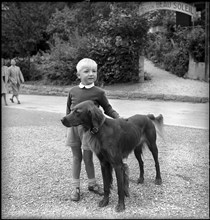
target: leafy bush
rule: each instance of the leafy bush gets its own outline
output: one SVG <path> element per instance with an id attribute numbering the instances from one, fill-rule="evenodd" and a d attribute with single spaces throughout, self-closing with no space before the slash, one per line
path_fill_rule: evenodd
<path id="1" fill-rule="evenodd" d="M 139 17 L 136 10 L 134 9 L 126 13 L 122 13 L 122 10 L 118 4 L 118 8 L 113 4 L 111 8 L 111 12 L 109 18 L 107 19 L 102 18 L 98 20 L 98 24 L 99 30 L 98 34 L 91 38 L 89 48 L 90 46 L 90 51 L 89 55 L 97 61 L 99 65 L 99 82 L 107 84 L 110 84 L 123 82 L 138 81 L 139 77 L 138 73 L 139 63 L 139 56 L 143 50 L 146 39 L 148 28 L 147 24 L 145 19 Z"/>
<path id="2" fill-rule="evenodd" d="M 168 38 L 166 33 L 153 33 L 148 35 L 148 40 L 146 52 L 146 57 L 156 63 L 157 65 L 178 76 L 183 77 L 188 70 L 189 60 L 189 52 L 193 56 L 194 60 L 198 62 L 204 62 L 205 58 L 205 30 L 200 26 L 198 27 L 194 27 L 192 30 L 188 28 L 179 28 Z"/>
<path id="3" fill-rule="evenodd" d="M 178 28 L 176 32 L 174 34 L 173 38 L 176 43 L 177 46 L 181 48 L 185 48 L 191 54 L 195 61 L 200 62 L 204 62 L 205 60 L 205 31 L 204 27 L 200 26 L 195 26 L 192 28 L 186 27 Z"/>
<path id="4" fill-rule="evenodd" d="M 110 84 L 122 82 L 138 81 L 139 77 L 138 71 L 139 65 L 139 56 L 143 50 L 145 45 L 148 26 L 145 18 L 140 18 L 138 15 L 138 7 L 128 9 L 126 6 L 124 10 L 120 7 L 121 3 L 114 3 L 110 9 L 110 13 L 105 16 L 98 14 L 97 20 L 95 16 L 94 28 L 99 31 L 94 31 L 83 34 L 85 32 L 80 29 L 87 22 L 77 23 L 77 18 L 81 11 L 77 10 L 72 13 L 72 9 L 65 8 L 60 11 L 56 11 L 52 18 L 47 30 L 53 36 L 50 40 L 50 58 L 44 62 L 38 61 L 40 65 L 38 69 L 44 75 L 43 79 L 47 82 L 47 81 L 65 85 L 74 83 L 77 79 L 76 74 L 76 65 L 79 60 L 85 57 L 93 58 L 98 64 L 98 84 Z"/>
<path id="5" fill-rule="evenodd" d="M 43 73 L 45 77 L 44 80 L 47 84 L 49 82 L 54 84 L 61 85 L 59 84 L 66 85 L 71 84 L 77 79 L 74 68 L 76 67 L 71 64 L 71 63 L 61 60 L 58 62 L 52 61 L 48 64 L 43 65 Z"/>
<path id="6" fill-rule="evenodd" d="M 49 26 L 49 30 L 54 32 L 54 36 L 51 47 L 51 61 L 53 61 L 52 67 L 47 69 L 46 77 L 52 80 L 60 80 L 62 83 L 67 84 L 72 83 L 76 78 L 76 65 L 79 60 L 85 57 L 93 58 L 98 64 L 98 84 L 109 84 L 121 82 L 136 81 L 138 80 L 138 65 L 139 51 L 142 51 L 145 40 L 145 38 L 148 28 L 145 19 L 140 19 L 136 10 L 135 14 L 132 9 L 128 17 L 122 17 L 122 12 L 119 8 L 113 6 L 111 10 L 110 16 L 106 17 L 102 16 L 93 24 L 98 27 L 98 32 L 87 33 L 84 35 L 78 34 L 82 31 L 75 28 L 76 25 L 80 29 L 80 25 L 72 23 L 66 26 L 66 21 L 72 21 L 72 15 L 67 8 L 63 11 L 59 12 L 52 22 L 53 25 Z M 56 33 L 58 27 L 62 27 L 61 33 Z M 76 17 L 75 13 L 73 17 Z"/>
<path id="7" fill-rule="evenodd" d="M 205 29 L 200 26 L 193 28 L 187 35 L 187 48 L 191 54 L 195 61 L 200 62 L 204 62 L 205 60 Z"/>
<path id="8" fill-rule="evenodd" d="M 30 65 L 28 59 L 18 59 L 17 62 L 17 66 L 19 66 L 21 70 L 21 71 L 23 74 L 25 81 L 32 81 L 41 80 L 43 77 L 43 73 L 39 70 L 39 66 L 35 63 L 30 61 Z"/>
<path id="9" fill-rule="evenodd" d="M 188 70 L 189 58 L 188 52 L 186 50 L 182 49 L 176 49 L 164 55 L 164 68 L 166 71 L 170 71 L 171 73 L 176 75 L 180 77 L 183 77 Z"/>
<path id="10" fill-rule="evenodd" d="M 51 50 L 49 59 L 45 61 L 42 65 L 42 71 L 45 76 L 44 80 L 45 80 L 46 84 L 48 82 L 52 82 L 55 84 L 59 84 L 66 85 L 74 83 L 77 79 L 76 72 L 76 65 L 78 61 L 88 54 L 87 49 L 88 51 L 87 44 L 87 39 L 88 38 L 79 36 L 77 32 L 75 31 L 71 36 L 71 40 L 67 41 L 64 40 L 59 37 L 55 34 L 53 38 L 53 44 L 50 45 Z"/>
<path id="11" fill-rule="evenodd" d="M 157 32 L 159 33 L 149 33 L 148 35 L 148 39 L 146 53 L 147 58 L 160 65 L 161 66 L 164 64 L 165 54 L 170 52 L 173 48 L 173 46 L 171 42 L 165 35 L 165 33 Z"/>
<path id="12" fill-rule="evenodd" d="M 105 38 L 101 40 L 95 38 L 94 42 L 92 38 L 92 40 L 90 48 L 89 57 L 95 60 L 98 64 L 98 78 L 99 84 L 110 84 L 122 82 L 137 81 L 138 79 L 138 54 L 132 51 L 128 49 L 130 48 L 125 46 L 127 45 L 118 45 L 116 40 L 114 43 L 112 38 Z"/>

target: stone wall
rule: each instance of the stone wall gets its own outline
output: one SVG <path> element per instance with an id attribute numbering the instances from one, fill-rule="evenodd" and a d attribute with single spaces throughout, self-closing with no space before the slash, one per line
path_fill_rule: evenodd
<path id="1" fill-rule="evenodd" d="M 186 75 L 187 78 L 198 80 L 205 80 L 205 63 L 203 62 L 195 62 L 191 55 L 189 57 L 189 64 L 188 71 Z"/>

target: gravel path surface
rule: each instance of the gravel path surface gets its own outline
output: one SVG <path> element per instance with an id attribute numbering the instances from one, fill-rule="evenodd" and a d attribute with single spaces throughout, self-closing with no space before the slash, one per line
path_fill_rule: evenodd
<path id="1" fill-rule="evenodd" d="M 128 162 L 131 171 L 130 178 L 130 198 L 125 199 L 126 210 L 121 213 L 116 213 L 114 209 L 117 203 L 117 195 L 116 180 L 115 176 L 109 206 L 102 208 L 97 207 L 101 197 L 92 193 L 87 190 L 87 178 L 83 163 L 82 167 L 81 178 L 82 200 L 76 204 L 70 200 L 71 186 L 71 169 L 72 157 L 70 149 L 64 146 L 65 142 L 65 128 L 60 122 L 60 118 L 64 115 L 60 114 L 17 109 L 9 109 L 3 108 L 2 137 L 2 219 L 35 218 L 47 219 L 64 218 L 144 218 L 186 218 L 209 219 L 209 131 L 196 129 L 166 126 L 165 131 L 166 142 L 159 138 L 157 142 L 159 150 L 159 159 L 163 182 L 161 186 L 154 185 L 155 173 L 154 162 L 148 148 L 144 152 L 145 174 L 145 183 L 142 185 L 136 183 L 139 174 L 137 161 L 132 153 L 129 157 Z M 102 184 L 101 172 L 98 160 L 94 157 L 96 176 L 100 184 Z"/>

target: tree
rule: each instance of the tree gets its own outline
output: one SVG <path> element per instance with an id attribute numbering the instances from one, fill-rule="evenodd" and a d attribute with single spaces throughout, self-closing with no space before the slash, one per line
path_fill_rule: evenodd
<path id="1" fill-rule="evenodd" d="M 54 10 L 54 5 L 49 2 L 3 2 L 4 6 L 6 9 L 2 17 L 2 39 L 3 55 L 10 57 L 19 56 L 23 57 L 30 56 L 34 51 L 37 52 L 37 45 L 42 41 L 46 41 L 46 29 L 50 16 Z"/>
<path id="2" fill-rule="evenodd" d="M 92 52 L 101 64 L 101 72 L 103 72 L 103 81 L 107 83 L 125 82 L 132 81 L 139 81 L 139 57 L 143 54 L 145 42 L 147 37 L 148 27 L 146 19 L 143 17 L 139 17 L 138 13 L 138 9 L 139 3 L 130 3 L 128 8 L 128 3 L 114 3 L 110 5 L 111 10 L 110 14 L 108 18 L 102 18 L 97 21 L 98 31 L 96 36 L 98 39 L 95 44 L 93 52 Z"/>
<path id="3" fill-rule="evenodd" d="M 56 10 L 56 11 L 52 16 L 48 25 L 47 30 L 48 34 L 51 36 L 52 40 L 54 35 L 58 36 L 63 40 L 68 42 L 75 33 L 75 30 L 82 38 L 82 36 L 86 36 L 90 34 L 94 34 L 98 32 L 97 20 L 101 19 L 101 17 L 106 18 L 109 16 L 110 10 L 110 3 L 104 2 L 76 2 L 74 3 L 68 4 L 61 10 Z"/>
<path id="4" fill-rule="evenodd" d="M 95 59 L 99 66 L 99 74 L 98 78 L 101 83 L 110 83 L 134 81 L 138 81 L 139 56 L 142 52 L 144 48 L 148 27 L 146 20 L 147 19 L 138 17 L 138 9 L 139 3 L 126 3 L 92 2 L 78 2 L 61 10 L 57 10 L 53 15 L 47 28 L 48 33 L 52 36 L 51 43 L 51 54 L 55 57 L 54 61 L 59 60 L 59 63 L 69 61 L 76 64 L 83 56 Z M 71 73 L 76 70 L 69 67 Z M 64 50 L 61 48 L 72 48 L 69 50 Z"/>
<path id="5" fill-rule="evenodd" d="M 26 78 L 30 78 L 30 58 L 32 54 L 36 54 L 38 50 L 38 45 L 46 44 L 47 37 L 46 32 L 46 28 L 49 21 L 49 18 L 54 11 L 55 6 L 54 3 L 48 2 L 3 2 L 4 10 L 2 17 L 2 57 L 10 58 L 19 57 L 26 59 L 26 65 L 24 60 L 23 62 L 25 73 Z M 63 5 L 58 4 L 60 8 Z"/>

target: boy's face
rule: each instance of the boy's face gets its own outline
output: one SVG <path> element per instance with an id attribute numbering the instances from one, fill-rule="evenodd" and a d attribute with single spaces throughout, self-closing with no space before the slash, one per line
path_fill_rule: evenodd
<path id="1" fill-rule="evenodd" d="M 77 73 L 78 78 L 80 79 L 83 85 L 89 85 L 95 82 L 97 78 L 97 66 L 93 65 L 89 65 L 85 66 L 78 72 Z"/>

